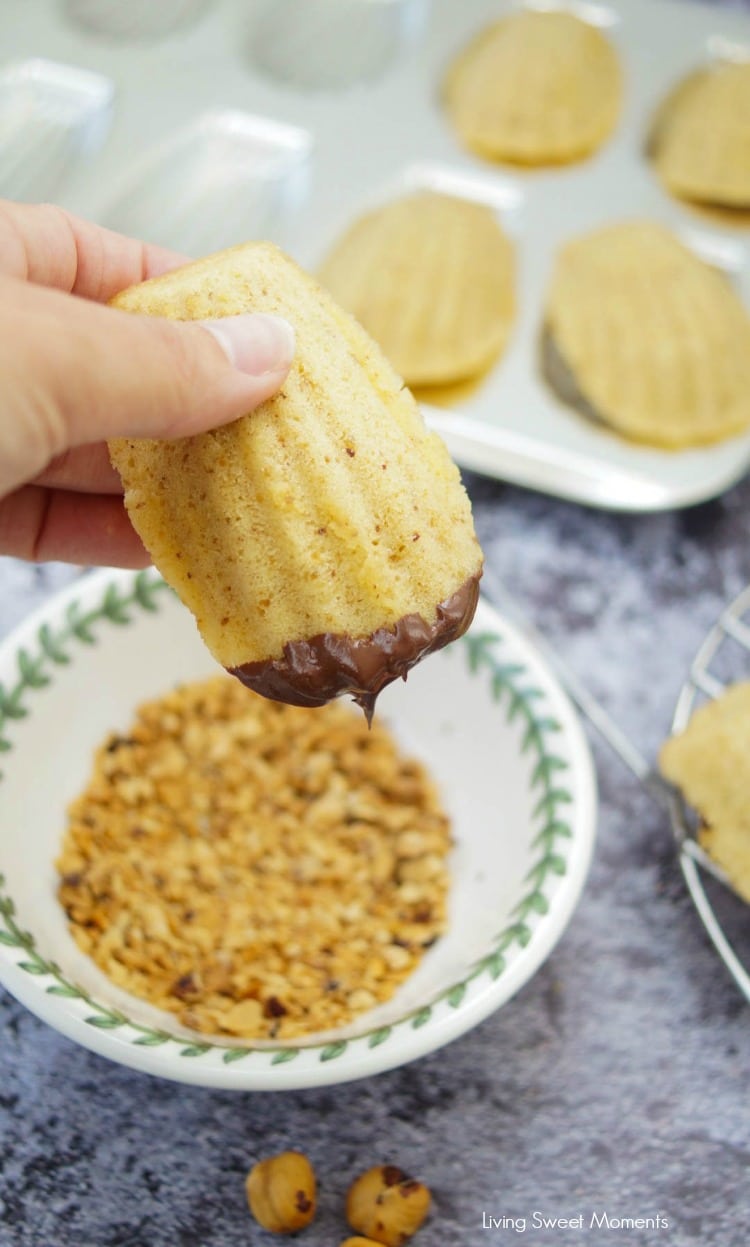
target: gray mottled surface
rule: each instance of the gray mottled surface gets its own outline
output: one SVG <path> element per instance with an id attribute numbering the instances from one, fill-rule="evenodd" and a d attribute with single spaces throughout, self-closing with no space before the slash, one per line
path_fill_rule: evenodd
<path id="1" fill-rule="evenodd" d="M 569 930 L 542 970 L 513 1001 L 465 1038 L 410 1067 L 338 1089 L 262 1096 L 218 1093 L 162 1083 L 108 1064 L 56 1035 L 0 992 L 0 1247 L 265 1247 L 275 1240 L 251 1225 L 244 1205 L 243 1176 L 255 1158 L 290 1146 L 308 1151 L 322 1179 L 321 1214 L 300 1241 L 308 1247 L 335 1247 L 346 1234 L 340 1211 L 349 1177 L 381 1158 L 395 1161 L 427 1180 L 435 1195 L 435 1213 L 416 1241 L 422 1247 L 472 1247 L 485 1243 L 624 1243 L 745 1247 L 750 1241 L 750 1014 L 710 947 L 684 891 L 665 820 L 603 746 L 593 741 L 602 791 L 598 848 L 587 890 Z M 678 515 L 633 518 L 602 515 L 471 477 L 468 481 L 487 558 L 554 644 L 637 743 L 651 756 L 664 735 L 689 659 L 722 605 L 750 580 L 750 480 L 719 501 Z M 34 568 L 0 559 L 0 632 L 4 633 L 75 572 L 61 567 Z M 535 1209 L 551 1216 L 664 1216 L 669 1227 L 658 1232 L 482 1230 L 483 1214 L 530 1218 Z M 750 952 L 750 921 L 742 914 L 737 922 Z"/>
<path id="2" fill-rule="evenodd" d="M 540 973 L 511 1003 L 460 1042 L 408 1068 L 337 1089 L 263 1096 L 209 1092 L 161 1083 L 111 1065 L 55 1035 L 6 996 L 0 1004 L 0 1195 L 4 1211 L 1 1247 L 234 1247 L 273 1241 L 250 1225 L 241 1180 L 253 1159 L 291 1145 L 309 1152 L 323 1180 L 321 1215 L 302 1240 L 309 1247 L 335 1247 L 345 1235 L 340 1211 L 348 1178 L 379 1158 L 393 1159 L 422 1176 L 435 1191 L 435 1216 L 419 1237 L 420 1247 L 465 1247 L 486 1242 L 626 1242 L 743 1247 L 750 1241 L 750 1125 L 747 1112 L 750 1015 L 708 944 L 684 892 L 665 821 L 607 752 L 594 741 L 601 784 L 601 824 L 595 863 L 583 901 L 565 937 Z M 687 662 L 723 603 L 750 579 L 750 480 L 718 502 L 674 516 L 630 518 L 602 515 L 471 477 L 469 483 L 488 560 L 633 738 L 652 754 L 665 732 Z M 628 1216 L 663 1214 L 670 1229 L 652 1233 L 481 1230 L 482 1214 L 528 1216 L 536 1209 L 555 1216 L 602 1210 Z M 0 563 L 0 625 L 4 630 L 72 572 L 62 568 L 34 569 L 8 561 Z"/>

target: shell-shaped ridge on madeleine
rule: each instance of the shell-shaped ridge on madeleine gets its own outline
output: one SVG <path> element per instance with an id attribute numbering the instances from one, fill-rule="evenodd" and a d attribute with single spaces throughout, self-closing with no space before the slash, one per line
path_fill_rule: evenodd
<path id="1" fill-rule="evenodd" d="M 483 372 L 500 356 L 508 338 L 514 315 L 514 248 L 489 206 L 431 190 L 420 190 L 384 205 L 356 221 L 334 247 L 319 271 L 320 279 L 338 301 L 362 323 L 409 385 L 422 386 L 459 382 Z"/>
<path id="2" fill-rule="evenodd" d="M 444 100 L 448 115 L 468 148 L 490 159 L 528 165 L 556 164 L 579 159 L 595 150 L 611 133 L 618 119 L 622 90 L 620 64 L 614 47 L 601 31 L 569 12 L 523 9 L 480 31 L 450 66 L 444 82 Z"/>
<path id="3" fill-rule="evenodd" d="M 118 441 L 110 450 L 122 477 L 128 511 L 155 563 L 195 615 L 205 641 L 217 660 L 229 669 L 281 656 L 286 644 L 329 633 L 364 638 L 412 613 L 434 623 L 438 606 L 480 571 L 481 554 L 473 529 L 469 502 L 456 469 L 440 439 L 426 428 L 414 399 L 369 336 L 318 284 L 271 244 L 257 243 L 231 249 L 123 293 L 115 301 L 120 308 L 183 319 L 256 311 L 285 316 L 295 326 L 297 347 L 292 369 L 280 392 L 246 417 L 215 431 L 179 441 Z"/>
<path id="4" fill-rule="evenodd" d="M 667 229 L 650 221 L 612 225 L 566 244 L 557 259 L 547 300 L 546 325 L 555 347 L 574 377 L 578 389 L 600 418 L 628 437 L 673 449 L 714 442 L 742 431 L 750 425 L 750 318 L 727 276 L 705 263 Z"/>

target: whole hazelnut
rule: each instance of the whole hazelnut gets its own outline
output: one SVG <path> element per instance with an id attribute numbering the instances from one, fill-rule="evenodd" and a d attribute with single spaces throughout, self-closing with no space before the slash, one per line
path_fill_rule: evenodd
<path id="1" fill-rule="evenodd" d="M 347 1195 L 346 1214 L 351 1227 L 362 1235 L 388 1247 L 400 1247 L 413 1235 L 423 1222 L 429 1210 L 431 1198 L 428 1188 L 393 1165 L 381 1165 L 368 1170 L 353 1182 Z"/>
<path id="2" fill-rule="evenodd" d="M 307 1157 L 297 1151 L 288 1151 L 260 1161 L 250 1171 L 246 1180 L 246 1192 L 251 1213 L 262 1227 L 276 1233 L 292 1233 L 305 1227 L 312 1221 L 316 1210 L 316 1181 L 313 1169 Z"/>

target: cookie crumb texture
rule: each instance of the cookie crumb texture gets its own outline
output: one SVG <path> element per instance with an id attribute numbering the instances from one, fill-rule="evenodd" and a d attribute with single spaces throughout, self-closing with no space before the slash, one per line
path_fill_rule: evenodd
<path id="1" fill-rule="evenodd" d="M 588 156 L 608 138 L 618 121 L 622 94 L 622 75 L 616 49 L 599 29 L 569 12 L 520 9 L 480 31 L 450 66 L 444 86 L 444 97 L 449 117 L 468 149 L 487 159 L 527 166 L 551 165 L 570 162 Z"/>
<path id="2" fill-rule="evenodd" d="M 714 59 L 710 65 L 692 71 L 673 88 L 658 110 L 651 133 L 650 151 L 656 170 L 667 190 L 679 198 L 699 204 L 720 205 L 736 211 L 746 211 L 750 205 L 750 65 L 746 61 Z"/>
<path id="3" fill-rule="evenodd" d="M 508 339 L 514 318 L 514 248 L 491 208 L 473 201 L 430 191 L 418 191 L 392 201 L 359 218 L 335 245 L 320 270 L 320 279 L 338 301 L 371 333 L 401 376 L 411 386 L 439 386 L 478 378 L 499 359 Z"/>
<path id="4" fill-rule="evenodd" d="M 650 220 L 612 223 L 566 243 L 557 257 L 547 300 L 547 327 L 559 357 L 573 376 L 578 396 L 599 419 L 626 438 L 672 451 L 714 443 L 745 431 L 750 425 L 750 321 L 745 306 L 724 275 L 702 260 L 672 231 Z"/>
<path id="5" fill-rule="evenodd" d="M 204 1033 L 247 1038 L 290 1038 L 339 1026 L 388 999 L 446 927 L 450 826 L 430 777 L 420 763 L 402 756 L 389 732 L 377 722 L 370 731 L 352 708 L 336 702 L 315 712 L 265 700 L 225 675 L 186 685 L 140 707 L 126 736 L 111 736 L 96 752 L 92 780 L 70 807 L 68 827 L 59 861 L 59 895 L 76 942 L 119 987 L 177 1016 L 183 1025 Z"/>
<path id="6" fill-rule="evenodd" d="M 296 328 L 296 354 L 281 391 L 244 418 L 205 434 L 170 441 L 120 439 L 109 444 L 112 459 L 122 478 L 129 515 L 158 568 L 195 616 L 205 643 L 222 666 L 233 672 L 250 664 L 284 660 L 289 644 L 312 642 L 325 635 L 365 641 L 381 630 L 380 657 L 399 621 L 417 615 L 429 629 L 437 625 L 439 605 L 479 576 L 483 558 L 474 532 L 470 503 L 459 474 L 439 436 L 427 430 L 415 400 L 371 338 L 311 277 L 271 244 L 257 243 L 233 248 L 121 293 L 113 302 L 119 309 L 186 320 L 256 312 L 285 316 Z M 399 676 L 426 654 L 423 644 L 386 681 Z M 382 662 L 377 662 L 364 691 L 380 692 Z M 469 626 L 473 609 L 462 619 L 459 634 Z"/>
<path id="7" fill-rule="evenodd" d="M 700 706 L 693 713 L 685 729 L 665 742 L 659 754 L 660 769 L 665 778 L 680 788 L 686 801 L 697 811 L 702 821 L 697 833 L 700 844 L 726 874 L 737 892 L 750 904 L 750 813 L 747 796 L 750 782 L 750 680 L 728 686 L 719 697 Z"/>

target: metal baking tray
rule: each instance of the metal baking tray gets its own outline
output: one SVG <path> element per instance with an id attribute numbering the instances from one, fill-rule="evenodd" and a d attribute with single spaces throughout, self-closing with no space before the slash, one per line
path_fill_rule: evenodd
<path id="1" fill-rule="evenodd" d="M 196 256 L 227 247 L 241 239 L 274 235 L 274 240 L 285 246 L 287 229 L 295 220 L 308 195 L 312 140 L 308 131 L 252 116 L 237 110 L 210 111 L 149 152 L 129 171 L 103 214 L 104 223 L 111 228 Z"/>
<path id="2" fill-rule="evenodd" d="M 493 0 L 317 0 L 304 11 L 327 13 L 320 27 L 308 20 L 303 33 L 293 11 L 301 0 L 228 0 L 210 5 L 203 20 L 162 40 L 130 44 L 87 37 L 69 25 L 55 0 L 5 0 L 14 13 L 3 34 L 7 57 L 50 56 L 108 76 L 118 85 L 118 108 L 110 141 L 96 160 L 67 180 L 60 200 L 75 211 L 196 252 L 264 232 L 314 270 L 336 235 L 367 205 L 409 183 L 441 185 L 491 201 L 516 239 L 518 315 L 505 356 L 475 391 L 452 396 L 449 408 L 425 404 L 426 419 L 442 434 L 458 463 L 482 473 L 597 507 L 637 512 L 681 507 L 717 496 L 750 468 L 750 434 L 701 450 L 662 452 L 628 443 L 563 405 L 541 380 L 538 355 L 543 302 L 555 252 L 566 239 L 614 220 L 652 217 L 676 229 L 688 244 L 726 269 L 750 306 L 749 238 L 741 226 L 700 215 L 664 194 L 644 156 L 650 122 L 662 97 L 683 76 L 715 56 L 750 48 L 749 17 L 678 0 L 628 0 L 627 5 L 570 3 L 566 6 L 604 27 L 618 49 L 626 80 L 623 112 L 616 135 L 592 158 L 574 166 L 523 173 L 488 164 L 463 149 L 442 111 L 439 88 L 447 64 L 473 33 L 514 6 Z M 268 167 L 248 143 L 233 177 L 227 179 L 226 136 L 215 117 L 239 112 L 256 133 L 290 126 L 305 152 L 292 193 L 268 189 Z M 373 48 L 344 74 L 337 29 L 354 45 Z M 289 31 L 289 43 L 269 59 L 268 14 L 275 12 L 280 40 Z M 195 152 L 184 145 L 192 133 Z"/>
<path id="3" fill-rule="evenodd" d="M 104 141 L 111 122 L 114 88 L 112 82 L 102 75 L 45 59 L 35 57 L 6 64 L 0 71 L 0 196 L 15 199 L 45 199 L 58 193 L 80 160 L 93 157 Z"/>

